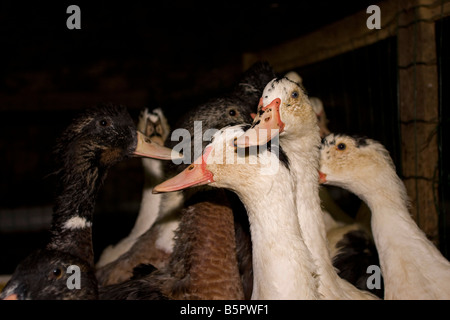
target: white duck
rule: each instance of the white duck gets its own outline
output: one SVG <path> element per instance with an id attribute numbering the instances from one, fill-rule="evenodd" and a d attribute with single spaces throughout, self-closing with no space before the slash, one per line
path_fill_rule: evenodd
<path id="1" fill-rule="evenodd" d="M 244 133 L 243 126 L 239 125 L 220 130 L 214 137 L 212 143 L 205 148 L 203 156 L 178 175 L 155 187 L 153 191 L 162 192 L 167 192 L 204 184 L 209 184 L 214 187 L 225 188 L 232 190 L 237 194 L 246 207 L 250 223 L 253 251 L 252 255 L 254 280 L 253 284 L 252 299 L 316 299 L 320 298 L 317 288 L 317 275 L 310 253 L 303 240 L 302 233 L 297 218 L 295 202 L 295 182 L 289 169 L 289 164 L 283 161 L 283 150 L 279 152 L 280 157 L 270 151 L 263 150 L 256 154 L 256 148 L 247 153 L 242 149 L 237 153 L 234 144 L 236 138 Z"/>
<path id="2" fill-rule="evenodd" d="M 354 220 L 339 208 L 325 188 L 320 188 L 319 193 L 321 198 L 324 214 L 325 224 L 327 232 L 331 230 L 345 226 L 345 223 L 352 223 Z M 322 100 L 317 97 L 309 97 L 309 100 L 317 118 L 321 138 L 322 138 L 331 133 L 327 126 L 328 122 Z M 303 79 L 296 71 L 291 71 L 285 74 L 286 78 L 297 83 L 303 88 Z M 335 231 L 330 235 L 334 237 Z M 339 240 L 339 237 L 335 238 Z"/>
<path id="3" fill-rule="evenodd" d="M 366 271 L 368 266 L 372 264 L 379 264 L 379 262 L 373 238 L 370 231 L 370 210 L 363 202 L 354 219 L 342 210 L 331 195 L 327 187 L 323 186 L 319 190 L 319 194 L 321 203 L 330 253 L 334 267 L 338 269 L 338 275 L 351 283 L 360 289 L 370 291 L 380 297 L 383 295 L 383 291 L 377 288 L 369 289 L 367 286 L 367 278 L 371 276 Z M 320 136 L 322 138 L 331 133 L 327 126 L 329 121 L 327 118 L 322 100 L 317 97 L 309 97 L 310 103 L 316 115 L 319 127 Z M 303 88 L 303 79 L 296 71 L 291 71 L 285 74 L 285 77 L 297 83 Z"/>
<path id="4" fill-rule="evenodd" d="M 140 210 L 134 226 L 128 236 L 121 240 L 116 245 L 111 245 L 105 248 L 96 264 L 96 268 L 100 268 L 115 260 L 130 249 L 141 235 L 151 227 L 156 219 L 161 201 L 161 195 L 152 193 L 152 188 L 156 185 L 164 180 L 164 166 L 161 161 L 149 158 L 143 158 L 142 163 L 144 170 L 144 175 L 145 179 Z M 168 136 L 170 131 L 170 127 L 166 118 L 160 108 L 155 109 L 151 112 L 145 107 L 140 114 L 137 129 L 146 136 L 152 139 L 153 142 L 164 147 L 164 143 Z"/>
<path id="5" fill-rule="evenodd" d="M 263 145 L 273 138 L 279 136 L 281 145 L 292 165 L 292 170 L 296 179 L 296 199 L 298 218 L 305 242 L 311 252 L 319 274 L 319 292 L 327 299 L 378 299 L 377 297 L 365 291 L 360 290 L 348 282 L 339 277 L 333 266 L 327 242 L 325 224 L 319 196 L 319 177 L 318 173 L 320 137 L 316 115 L 306 95 L 299 84 L 286 78 L 278 78 L 268 83 L 264 90 L 258 109 L 258 114 L 255 118 L 252 127 L 242 136 L 237 139 L 236 144 L 241 147 L 246 147 L 254 145 Z"/>
<path id="6" fill-rule="evenodd" d="M 385 299 L 450 299 L 450 263 L 439 251 L 412 219 L 408 207 L 407 193 L 403 183 L 396 173 L 394 164 L 387 150 L 379 143 L 370 139 L 357 138 L 341 135 L 330 135 L 324 139 L 321 150 L 321 179 L 323 183 L 339 186 L 352 192 L 368 204 L 372 212 L 371 226 L 380 259 L 381 269 L 384 278 L 385 292 Z"/>

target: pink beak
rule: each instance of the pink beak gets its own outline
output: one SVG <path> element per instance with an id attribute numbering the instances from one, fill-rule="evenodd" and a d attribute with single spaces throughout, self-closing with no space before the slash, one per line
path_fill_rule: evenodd
<path id="1" fill-rule="evenodd" d="M 157 194 L 155 193 L 171 192 L 181 190 L 189 187 L 198 186 L 214 182 L 213 176 L 212 172 L 206 169 L 206 160 L 208 156 L 211 151 L 212 147 L 205 148 L 205 150 L 203 155 L 188 167 L 180 173 L 173 177 L 154 187 L 152 193 Z"/>
<path id="2" fill-rule="evenodd" d="M 266 144 L 266 143 L 272 139 L 280 133 L 283 132 L 285 124 L 281 120 L 279 109 L 281 104 L 281 99 L 277 98 L 273 100 L 270 104 L 265 107 L 262 107 L 262 97 L 260 100 L 260 106 L 259 106 L 264 113 L 256 116 L 253 122 L 256 125 L 248 130 L 241 136 L 236 140 L 236 145 L 239 147 L 246 147 Z"/>
<path id="3" fill-rule="evenodd" d="M 326 183 L 327 182 L 326 177 L 327 175 L 320 171 L 319 172 L 319 183 L 322 184 Z"/>

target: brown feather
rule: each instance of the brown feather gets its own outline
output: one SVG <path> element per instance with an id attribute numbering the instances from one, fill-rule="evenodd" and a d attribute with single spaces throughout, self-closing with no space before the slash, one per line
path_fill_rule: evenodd
<path id="1" fill-rule="evenodd" d="M 179 229 L 176 233 L 176 243 L 170 265 L 173 275 L 177 278 L 187 280 L 177 284 L 177 286 L 183 285 L 183 289 L 173 290 L 177 288 L 166 288 L 165 293 L 175 299 L 244 299 L 242 284 L 239 273 L 236 251 L 236 246 L 233 213 L 229 206 L 211 202 L 199 202 L 183 210 Z"/>

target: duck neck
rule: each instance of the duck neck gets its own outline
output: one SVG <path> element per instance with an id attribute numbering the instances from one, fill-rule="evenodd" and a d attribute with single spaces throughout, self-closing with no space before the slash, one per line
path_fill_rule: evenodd
<path id="1" fill-rule="evenodd" d="M 92 228 L 93 214 L 97 195 L 101 185 L 106 175 L 106 170 L 94 166 L 80 165 L 79 168 L 85 168 L 85 170 L 69 170 L 63 169 L 60 173 L 58 181 L 57 194 L 53 214 L 51 229 L 51 237 L 48 248 L 70 253 L 79 257 L 87 261 L 90 265 L 94 265 L 94 257 L 92 241 Z"/>
<path id="2" fill-rule="evenodd" d="M 419 284 L 422 278 L 427 283 L 441 271 L 446 269 L 447 278 L 450 265 L 432 242 L 428 240 L 425 234 L 418 226 L 412 218 L 408 209 L 406 188 L 403 183 L 393 170 L 386 172 L 377 171 L 377 178 L 365 180 L 356 187 L 354 192 L 367 203 L 372 212 L 371 225 L 380 260 L 381 268 L 386 285 L 386 293 L 390 295 L 390 288 L 394 287 L 397 282 L 401 288 L 405 286 L 400 282 L 415 281 Z"/>
<path id="3" fill-rule="evenodd" d="M 319 181 L 318 172 L 320 152 L 318 148 L 320 144 L 320 136 L 318 135 L 305 135 L 294 139 L 281 136 L 280 142 L 287 155 L 292 166 L 292 170 L 296 180 L 296 205 L 300 227 L 303 233 L 305 244 L 309 248 L 320 275 L 320 289 L 326 298 L 335 298 L 333 292 L 340 292 L 338 285 L 338 276 L 334 270 L 326 236 L 326 229 L 319 197 Z"/>
<path id="4" fill-rule="evenodd" d="M 254 280 L 252 299 L 318 299 L 316 276 L 316 270 L 312 261 L 310 252 L 304 242 L 296 213 L 295 198 L 293 192 L 295 185 L 289 172 L 281 164 L 275 180 L 271 178 L 267 181 L 257 181 L 251 186 L 236 191 L 247 210 L 249 218 L 253 252 L 252 256 Z M 285 175 L 281 174 L 285 170 Z"/>
<path id="5" fill-rule="evenodd" d="M 143 188 L 141 206 L 136 221 L 132 230 L 130 233 L 129 238 L 136 239 L 151 227 L 157 219 L 162 196 L 161 194 L 153 194 L 152 191 L 154 186 L 163 181 L 163 163 L 159 160 L 144 158 L 142 162 L 144 169 L 144 186 Z"/>

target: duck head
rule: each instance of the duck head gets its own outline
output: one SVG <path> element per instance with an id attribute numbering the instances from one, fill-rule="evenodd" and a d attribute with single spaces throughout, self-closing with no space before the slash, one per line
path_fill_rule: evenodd
<path id="1" fill-rule="evenodd" d="M 395 166 L 387 150 L 377 141 L 363 137 L 352 136 L 337 134 L 331 134 L 322 139 L 320 150 L 320 159 L 319 182 L 323 184 L 330 184 L 346 188 L 357 194 L 364 189 L 364 185 L 381 179 L 387 179 L 381 173 L 386 172 L 385 168 L 391 168 L 387 171 L 392 175 L 395 175 Z M 382 181 L 379 182 L 383 185 Z"/>
<path id="2" fill-rule="evenodd" d="M 240 188 L 250 188 L 252 183 L 256 183 L 255 175 L 267 175 L 276 174 L 278 168 L 279 158 L 275 148 L 269 149 L 261 149 L 255 148 L 247 149 L 237 148 L 235 144 L 237 138 L 244 133 L 244 128 L 249 125 L 238 125 L 225 128 L 217 132 L 213 137 L 212 141 L 204 150 L 202 156 L 180 173 L 172 178 L 154 187 L 153 193 L 170 192 L 184 189 L 190 187 L 198 186 L 208 184 L 214 187 L 218 187 L 225 188 L 239 192 Z"/>
<path id="3" fill-rule="evenodd" d="M 86 159 L 90 159 L 97 162 L 97 164 L 103 167 L 109 167 L 129 157 L 147 157 L 167 160 L 181 158 L 182 156 L 168 148 L 159 145 L 137 130 L 133 121 L 126 108 L 123 106 L 108 104 L 104 104 L 88 109 L 76 119 L 72 123 L 64 132 L 59 140 L 56 150 L 65 161 L 69 163 L 78 163 Z"/>
<path id="4" fill-rule="evenodd" d="M 257 116 L 254 118 L 252 126 L 245 134 L 238 138 L 236 143 L 238 147 L 245 147 L 265 144 L 276 136 L 294 138 L 300 137 L 307 134 L 312 130 L 318 132 L 317 117 L 309 100 L 302 87 L 297 83 L 285 77 L 274 79 L 267 84 L 261 97 L 259 103 Z"/>
<path id="5" fill-rule="evenodd" d="M 67 300 L 94 299 L 98 299 L 98 285 L 92 267 L 83 260 L 70 254 L 55 250 L 43 249 L 34 252 L 25 258 L 17 267 L 13 275 L 0 294 L 0 299 L 7 300 Z"/>
<path id="6" fill-rule="evenodd" d="M 155 109 L 150 112 L 148 108 L 145 108 L 141 111 L 137 125 L 137 130 L 141 132 L 146 136 L 150 138 L 151 141 L 159 145 L 163 146 L 170 132 L 170 127 L 166 118 L 163 113 L 162 109 L 158 108 Z"/>

